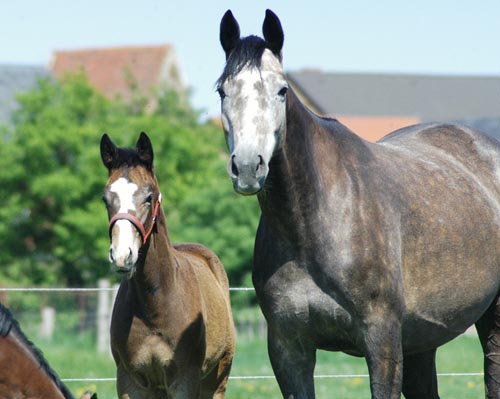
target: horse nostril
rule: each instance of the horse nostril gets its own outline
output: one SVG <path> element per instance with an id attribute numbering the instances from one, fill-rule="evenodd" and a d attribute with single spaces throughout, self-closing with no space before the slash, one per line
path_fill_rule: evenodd
<path id="1" fill-rule="evenodd" d="M 112 263 L 116 262 L 115 261 L 113 254 L 113 250 L 114 249 L 110 248 L 109 253 L 109 258 Z"/>
<path id="2" fill-rule="evenodd" d="M 232 174 L 236 177 L 240 174 L 239 173 L 238 169 L 234 160 L 235 159 L 235 155 L 232 155 L 231 160 L 231 170 Z"/>
<path id="3" fill-rule="evenodd" d="M 259 161 L 256 167 L 256 172 L 258 171 L 260 167 L 264 166 L 264 161 L 262 156 L 260 155 L 258 155 Z"/>

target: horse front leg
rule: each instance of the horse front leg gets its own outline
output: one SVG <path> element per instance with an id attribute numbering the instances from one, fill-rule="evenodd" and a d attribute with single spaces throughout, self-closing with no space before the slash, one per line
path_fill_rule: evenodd
<path id="1" fill-rule="evenodd" d="M 398 320 L 389 320 L 392 318 L 385 315 L 375 323 L 370 324 L 366 327 L 364 337 L 365 355 L 370 377 L 370 386 L 372 399 L 400 399 L 402 387 L 402 376 L 403 362 L 401 336 L 401 322 Z"/>
<path id="2" fill-rule="evenodd" d="M 151 392 L 149 392 L 142 387 L 138 385 L 136 381 L 128 374 L 122 366 L 117 366 L 117 381 L 116 385 L 117 393 L 119 399 L 155 399 Z"/>
<path id="3" fill-rule="evenodd" d="M 402 392 L 406 399 L 439 399 L 438 390 L 438 385 L 435 359 L 436 353 L 436 349 L 433 349 L 426 352 L 410 355 L 404 355 L 403 360 L 403 383 Z"/>
<path id="4" fill-rule="evenodd" d="M 268 328 L 268 351 L 273 370 L 280 388 L 282 394 L 285 399 L 312 399 L 315 397 L 314 386 L 314 378 L 313 374 L 316 360 L 316 349 L 306 345 L 299 339 L 286 339 L 282 335 L 274 333 Z"/>

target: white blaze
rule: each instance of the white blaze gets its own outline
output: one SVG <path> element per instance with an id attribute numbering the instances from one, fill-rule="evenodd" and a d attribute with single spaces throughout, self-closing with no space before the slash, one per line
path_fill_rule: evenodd
<path id="1" fill-rule="evenodd" d="M 121 267 L 128 265 L 133 265 L 137 261 L 138 253 L 141 243 L 138 237 L 136 229 L 128 220 L 118 220 L 115 224 L 114 228 L 118 228 L 119 234 L 116 240 L 111 243 L 110 254 L 110 259 L 116 266 Z M 133 197 L 138 188 L 136 184 L 130 182 L 126 179 L 122 177 L 115 181 L 110 187 L 110 191 L 116 194 L 119 200 L 119 208 L 118 213 L 128 213 L 136 210 L 133 199 Z"/>

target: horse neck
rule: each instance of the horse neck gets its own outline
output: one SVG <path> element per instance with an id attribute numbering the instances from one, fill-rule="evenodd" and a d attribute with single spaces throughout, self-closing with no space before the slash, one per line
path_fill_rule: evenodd
<path id="1" fill-rule="evenodd" d="M 294 242 L 308 235 L 308 224 L 316 219 L 311 215 L 323 208 L 322 202 L 327 200 L 325 193 L 332 189 L 332 185 L 346 185 L 346 165 L 359 162 L 369 151 L 365 142 L 336 120 L 323 119 L 314 114 L 301 103 L 293 91 L 287 92 L 286 129 L 285 138 L 282 146 L 273 157 L 269 166 L 269 174 L 264 189 L 258 196 L 263 218 L 268 223 L 279 229 L 279 233 L 288 236 Z"/>
<path id="2" fill-rule="evenodd" d="M 137 269 L 131 280 L 131 285 L 134 289 L 140 306 L 163 306 L 157 302 L 167 294 L 173 292 L 175 287 L 175 259 L 173 255 L 174 250 L 168 234 L 165 215 L 162 209 L 160 209 L 157 221 L 156 226 L 139 258 Z"/>
<path id="3" fill-rule="evenodd" d="M 5 351 L 13 353 L 9 357 L 11 366 L 6 365 L 0 366 L 0 370 L 6 367 L 10 372 L 12 378 L 18 380 L 18 385 L 11 381 L 11 385 L 22 387 L 23 392 L 30 392 L 33 397 L 39 397 L 59 399 L 74 399 L 70 392 L 59 379 L 45 361 L 40 353 L 26 338 L 16 325 L 11 330 L 8 336 L 1 338 L 2 344 L 7 344 L 10 349 Z M 1 370 L 5 380 L 10 380 L 7 377 L 9 371 Z M 13 394 L 12 397 L 18 397 Z"/>

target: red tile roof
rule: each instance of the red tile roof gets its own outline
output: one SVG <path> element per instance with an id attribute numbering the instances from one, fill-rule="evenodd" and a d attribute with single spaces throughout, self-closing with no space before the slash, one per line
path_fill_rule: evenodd
<path id="1" fill-rule="evenodd" d="M 70 72 L 84 71 L 91 85 L 98 89 L 109 98 L 119 96 L 126 100 L 131 96 L 130 87 L 131 83 L 136 84 L 138 89 L 142 92 L 148 93 L 152 87 L 156 87 L 160 83 L 165 60 L 173 50 L 169 44 L 159 46 L 124 47 L 97 49 L 90 49 L 70 51 L 55 51 L 52 65 L 52 70 L 55 76 L 59 78 Z"/>
<path id="2" fill-rule="evenodd" d="M 337 115 L 336 118 L 354 132 L 361 137 L 368 141 L 375 142 L 391 132 L 401 128 L 422 122 L 418 118 L 410 116 L 351 116 Z"/>

